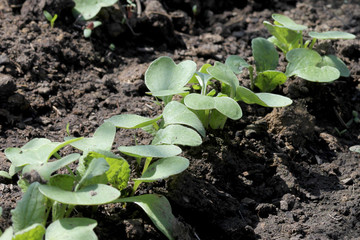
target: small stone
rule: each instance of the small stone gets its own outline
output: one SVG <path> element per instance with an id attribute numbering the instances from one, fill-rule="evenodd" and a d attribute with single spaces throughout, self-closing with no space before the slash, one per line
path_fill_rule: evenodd
<path id="1" fill-rule="evenodd" d="M 288 211 L 289 210 L 289 206 L 287 202 L 283 200 L 281 200 L 280 203 L 280 209 L 284 211 Z"/>
<path id="2" fill-rule="evenodd" d="M 351 178 L 346 178 L 342 180 L 341 179 L 341 183 L 347 185 L 352 185 L 353 183 L 353 179 Z"/>

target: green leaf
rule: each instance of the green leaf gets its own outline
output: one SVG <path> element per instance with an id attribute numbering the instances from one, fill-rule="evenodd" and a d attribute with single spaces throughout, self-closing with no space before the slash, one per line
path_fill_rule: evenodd
<path id="1" fill-rule="evenodd" d="M 152 124 L 157 122 L 162 116 L 162 115 L 152 118 L 143 117 L 138 115 L 132 114 L 123 114 L 119 115 L 113 116 L 109 119 L 104 121 L 106 122 L 110 122 L 119 128 L 132 129 L 141 128 Z"/>
<path id="2" fill-rule="evenodd" d="M 163 158 L 162 158 L 157 161 L 149 166 L 146 171 L 142 174 L 141 178 L 138 178 L 134 179 L 135 181 L 148 182 L 158 181 L 159 180 L 168 178 L 170 176 L 178 174 L 182 172 L 189 167 L 189 160 L 183 157 L 177 156 L 173 156 L 175 157 Z"/>
<path id="3" fill-rule="evenodd" d="M 217 97 L 213 98 L 215 105 L 215 109 L 227 117 L 231 119 L 236 120 L 240 119 L 242 116 L 242 111 L 239 105 L 236 101 L 231 98 L 227 97 Z"/>
<path id="4" fill-rule="evenodd" d="M 13 240 L 42 240 L 45 233 L 45 227 L 41 224 L 34 224 L 16 233 L 12 239 Z"/>
<path id="5" fill-rule="evenodd" d="M 60 159 L 52 162 L 48 162 L 44 164 L 32 164 L 26 165 L 23 169 L 22 173 L 31 172 L 31 170 L 34 170 L 38 172 L 43 179 L 48 181 L 49 180 L 52 173 L 58 170 L 79 159 L 80 155 L 81 154 L 74 153 L 73 154 L 67 155 L 67 156 Z"/>
<path id="6" fill-rule="evenodd" d="M 73 138 L 61 143 L 59 142 L 52 142 L 45 138 L 35 138 L 26 144 L 21 148 L 6 148 L 5 153 L 6 157 L 10 160 L 15 167 L 21 167 L 28 164 L 41 164 L 46 163 L 51 156 L 66 145 L 73 143 L 83 138 Z"/>
<path id="7" fill-rule="evenodd" d="M 199 73 L 199 72 L 204 74 L 208 74 L 207 69 L 208 67 L 212 67 L 211 66 L 210 64 L 204 64 L 197 73 Z M 194 74 L 190 80 L 189 80 L 188 84 L 190 84 L 197 83 L 198 81 L 195 74 Z"/>
<path id="8" fill-rule="evenodd" d="M 80 186 L 85 186 L 98 183 L 107 183 L 107 179 L 105 173 L 105 172 L 109 170 L 109 165 L 105 159 L 103 158 L 95 158 L 93 159 L 92 159 L 84 174 L 78 184 Z"/>
<path id="9" fill-rule="evenodd" d="M 244 59 L 239 56 L 235 55 L 231 55 L 226 59 L 225 64 L 228 65 L 235 74 L 239 74 L 242 73 L 243 68 L 248 68 L 250 66 Z"/>
<path id="10" fill-rule="evenodd" d="M 83 34 L 85 38 L 89 38 L 90 37 L 92 33 L 92 29 L 86 28 L 83 30 Z"/>
<path id="11" fill-rule="evenodd" d="M 266 21 L 263 22 L 268 31 L 276 38 L 275 42 L 274 39 L 268 39 L 277 46 L 285 53 L 295 48 L 299 48 L 301 46 L 302 34 L 299 32 L 290 29 L 283 26 L 276 25 L 272 25 L 272 24 Z"/>
<path id="12" fill-rule="evenodd" d="M 200 135 L 194 130 L 190 128 L 180 125 L 170 125 L 162 129 L 160 129 L 156 134 L 152 142 L 152 145 L 171 144 L 189 146 L 197 146 L 201 145 L 202 141 L 202 139 Z"/>
<path id="13" fill-rule="evenodd" d="M 106 172 L 106 176 L 108 180 L 108 183 L 120 190 L 124 189 L 128 186 L 128 182 L 130 177 L 130 167 L 127 161 L 124 159 L 120 157 L 116 158 L 105 157 L 105 158 L 109 165 L 110 166 L 108 171 Z"/>
<path id="14" fill-rule="evenodd" d="M 72 175 L 60 174 L 56 174 L 58 175 L 51 176 L 49 183 L 52 186 L 58 187 L 62 189 L 67 191 L 71 191 L 72 190 L 74 185 L 75 179 Z"/>
<path id="15" fill-rule="evenodd" d="M 105 204 L 113 201 L 119 197 L 121 193 L 117 189 L 107 185 L 101 184 L 93 184 L 95 185 L 90 185 L 83 188 L 75 192 L 70 191 L 66 191 L 60 188 L 53 186 L 45 185 L 41 185 L 39 188 L 40 192 L 49 198 L 55 201 L 62 203 L 74 205 L 96 205 Z"/>
<path id="16" fill-rule="evenodd" d="M 268 70 L 270 71 L 265 71 L 258 74 L 255 79 L 255 85 L 263 92 L 272 92 L 277 86 L 282 84 L 286 82 L 287 78 L 287 76 L 283 73 L 278 71 L 274 71 Z"/>
<path id="17" fill-rule="evenodd" d="M 148 157 L 163 158 L 175 156 L 181 153 L 183 151 L 178 146 L 172 145 L 137 145 L 135 146 L 122 146 L 118 148 L 121 152 L 127 155 L 135 157 L 142 157 L 140 158 Z"/>
<path id="18" fill-rule="evenodd" d="M 257 104 L 266 107 L 284 107 L 289 105 L 292 104 L 292 100 L 289 98 L 280 95 L 268 93 L 255 93 L 248 89 L 241 86 L 237 88 L 236 101 L 240 100 L 248 104 Z"/>
<path id="19" fill-rule="evenodd" d="M 310 36 L 313 38 L 325 40 L 328 39 L 354 39 L 357 37 L 354 35 L 349 33 L 338 31 L 329 31 L 327 32 L 321 32 L 323 33 L 315 32 L 309 32 L 309 36 Z"/>
<path id="20" fill-rule="evenodd" d="M 212 78 L 212 76 L 206 73 L 196 72 L 196 75 L 195 76 L 199 83 L 201 87 L 201 94 L 204 95 L 206 94 L 207 87 L 208 83 Z M 194 85 L 193 86 L 194 88 Z"/>
<path id="21" fill-rule="evenodd" d="M 107 7 L 111 6 L 117 2 L 117 0 L 74 0 L 75 4 L 74 10 L 76 14 L 77 15 L 81 14 L 84 20 L 88 20 L 96 16 L 101 9 L 103 7 Z"/>
<path id="22" fill-rule="evenodd" d="M 37 182 L 35 182 L 30 185 L 20 201 L 19 200 L 15 209 L 11 211 L 12 215 L 12 219 L 14 231 L 16 233 L 36 223 L 41 223 L 45 222 L 46 212 L 46 198 L 39 192 L 40 184 Z"/>
<path id="23" fill-rule="evenodd" d="M 154 96 L 159 96 L 158 93 L 162 96 L 167 96 L 161 91 L 170 90 L 167 95 L 174 95 L 175 93 L 179 93 L 184 92 L 184 87 L 189 81 L 192 77 L 196 70 L 196 66 L 195 62 L 188 60 L 182 62 L 176 65 L 172 59 L 168 57 L 160 57 L 151 63 L 145 74 L 145 83 L 148 88 Z"/>
<path id="24" fill-rule="evenodd" d="M 302 31 L 307 29 L 307 26 L 301 25 L 294 22 L 293 20 L 286 16 L 279 14 L 272 14 L 272 18 L 278 23 L 279 23 L 283 26 L 289 29 L 296 31 Z"/>
<path id="25" fill-rule="evenodd" d="M 306 68 L 310 66 L 315 66 L 322 61 L 322 57 L 315 51 L 310 49 L 298 48 L 299 49 L 294 49 L 290 51 L 286 54 L 286 58 L 289 63 L 286 68 L 286 70 L 285 74 L 289 77 L 295 75 L 295 72 L 299 70 L 300 69 Z"/>
<path id="26" fill-rule="evenodd" d="M 98 239 L 96 235 L 93 230 L 96 227 L 97 223 L 94 219 L 84 218 L 64 218 L 54 222 L 50 224 L 46 230 L 45 240 L 74 240 L 72 239 L 81 240 L 96 240 Z"/>
<path id="27" fill-rule="evenodd" d="M 138 205 L 143 209 L 153 222 L 158 229 L 170 240 L 174 240 L 176 234 L 179 230 L 178 231 L 179 226 L 178 220 L 173 216 L 170 204 L 167 199 L 163 196 L 155 194 L 145 194 L 138 196 L 118 199 L 116 202 L 132 202 Z"/>
<path id="28" fill-rule="evenodd" d="M 199 132 L 204 138 L 206 134 L 205 130 L 201 122 L 195 113 L 188 109 L 185 105 L 180 103 L 176 101 L 171 102 L 165 106 L 163 113 L 164 123 L 164 127 L 168 126 L 169 125 L 180 124 L 192 127 L 193 128 Z"/>
<path id="29" fill-rule="evenodd" d="M 196 110 L 203 110 L 214 109 L 215 107 L 215 103 L 213 99 L 215 99 L 212 97 L 203 95 L 195 93 L 191 93 L 184 98 L 184 104 L 189 108 Z"/>
<path id="30" fill-rule="evenodd" d="M 13 227 L 9 226 L 11 227 L 8 227 L 0 237 L 0 240 L 12 240 L 13 236 Z"/>
<path id="31" fill-rule="evenodd" d="M 327 66 L 320 67 L 314 66 L 310 66 L 305 68 L 299 69 L 294 72 L 294 74 L 306 80 L 314 82 L 331 82 L 339 78 L 340 74 L 339 70 L 333 67 Z"/>
<path id="32" fill-rule="evenodd" d="M 234 95 L 235 95 L 236 87 L 239 86 L 239 81 L 238 79 L 232 70 L 228 65 L 219 62 L 215 62 L 215 65 L 211 67 L 207 68 L 208 73 L 214 77 L 216 79 L 230 86 L 231 90 L 230 98 L 231 97 Z"/>
<path id="33" fill-rule="evenodd" d="M 8 172 L 4 171 L 0 171 L 0 176 L 6 178 L 11 179 L 12 177 Z"/>
<path id="34" fill-rule="evenodd" d="M 71 144 L 74 147 L 84 152 L 84 155 L 91 151 L 101 150 L 106 151 L 110 151 L 112 147 L 114 140 L 116 132 L 116 127 L 110 122 L 105 122 L 96 130 L 92 138 L 85 138 Z M 67 137 L 64 139 L 74 139 L 71 137 Z"/>
<path id="35" fill-rule="evenodd" d="M 355 152 L 360 153 L 360 145 L 357 145 L 350 147 L 349 150 Z"/>
<path id="36" fill-rule="evenodd" d="M 219 110 L 214 109 L 211 111 L 211 115 L 210 119 L 209 124 L 212 129 L 223 129 L 227 120 L 228 117 L 218 111 Z"/>
<path id="37" fill-rule="evenodd" d="M 43 13 L 46 19 L 50 22 L 52 21 L 53 17 L 52 16 L 48 11 L 44 10 Z"/>
<path id="38" fill-rule="evenodd" d="M 273 44 L 264 38 L 259 37 L 252 40 L 252 50 L 255 62 L 257 72 L 262 72 L 268 70 L 272 70 L 276 69 L 277 66 L 279 61 L 279 56 Z"/>
<path id="39" fill-rule="evenodd" d="M 340 72 L 340 76 L 347 77 L 351 76 L 350 75 L 350 72 L 344 62 L 340 59 L 334 55 L 327 55 L 322 57 L 322 61 L 316 65 L 318 66 L 316 67 L 330 66 L 335 68 L 339 70 Z"/>

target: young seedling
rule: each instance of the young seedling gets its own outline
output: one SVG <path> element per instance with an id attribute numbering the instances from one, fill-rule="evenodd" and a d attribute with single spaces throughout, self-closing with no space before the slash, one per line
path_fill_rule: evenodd
<path id="1" fill-rule="evenodd" d="M 97 27 L 103 24 L 99 21 L 89 21 L 91 22 L 87 22 L 83 33 L 85 38 L 89 38 L 91 35 L 93 30 Z"/>
<path id="2" fill-rule="evenodd" d="M 56 13 L 53 17 L 48 11 L 44 10 L 43 13 L 45 17 L 50 23 L 51 28 L 55 27 L 54 26 L 54 24 L 56 20 L 58 17 L 58 16 Z"/>
<path id="3" fill-rule="evenodd" d="M 251 84 L 250 89 L 254 90 L 255 86 L 260 89 L 261 92 L 272 92 L 277 86 L 282 84 L 286 82 L 287 77 L 284 73 L 275 70 L 278 65 L 279 59 L 278 53 L 275 48 L 273 44 L 267 40 L 259 37 L 252 40 L 252 50 L 255 62 L 256 70 L 256 77 L 254 77 L 254 67 L 248 64 L 245 60 L 238 56 L 232 55 L 227 58 L 225 64 L 229 65 L 232 70 L 235 74 L 240 74 L 243 68 L 248 68 Z"/>
<path id="4" fill-rule="evenodd" d="M 283 15 L 277 14 L 273 14 L 274 24 L 264 21 L 264 24 L 268 30 L 273 36 L 268 39 L 284 53 L 289 64 L 287 66 L 285 73 L 287 77 L 298 76 L 306 80 L 316 82 L 330 82 L 336 80 L 341 76 L 348 77 L 350 73 L 343 61 L 334 55 L 326 55 L 322 56 L 313 49 L 314 46 L 317 40 L 355 39 L 355 35 L 349 33 L 337 31 L 330 31 L 321 33 L 315 32 L 309 32 L 309 36 L 313 38 L 304 42 L 303 35 L 303 31 L 307 29 L 307 27 L 303 25 L 299 25 L 289 18 Z"/>

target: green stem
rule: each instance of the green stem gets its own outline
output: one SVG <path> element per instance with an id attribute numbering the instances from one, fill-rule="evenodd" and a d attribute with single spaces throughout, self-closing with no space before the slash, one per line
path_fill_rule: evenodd
<path id="1" fill-rule="evenodd" d="M 153 126 L 157 132 L 159 129 L 159 125 L 155 122 L 154 121 Z"/>
<path id="2" fill-rule="evenodd" d="M 65 218 L 68 218 L 72 212 L 75 207 L 75 205 L 68 205 L 68 207 L 65 213 Z"/>
<path id="3" fill-rule="evenodd" d="M 60 159 L 61 159 L 61 157 L 56 151 L 53 155 L 55 158 Z"/>
<path id="4" fill-rule="evenodd" d="M 74 174 L 68 165 L 66 165 L 66 169 L 68 170 L 70 175 L 75 179 L 75 175 Z"/>
<path id="5" fill-rule="evenodd" d="M 152 160 L 152 157 L 147 157 L 145 161 L 144 167 L 142 173 L 143 175 L 145 171 L 146 171 Z"/>
<path id="6" fill-rule="evenodd" d="M 210 111 L 208 108 L 207 110 L 203 110 L 205 111 L 204 116 L 205 114 L 204 119 L 204 125 L 205 129 L 207 129 L 209 125 L 209 122 L 210 118 L 209 120 Z"/>
<path id="7" fill-rule="evenodd" d="M 309 49 L 312 49 L 315 44 L 317 39 L 315 38 L 313 38 L 311 44 L 310 43 Z"/>
<path id="8" fill-rule="evenodd" d="M 250 87 L 253 92 L 255 84 L 254 81 L 254 77 L 253 72 L 254 68 L 250 66 L 248 69 L 249 69 L 249 73 L 251 84 L 251 85 Z"/>
<path id="9" fill-rule="evenodd" d="M 137 189 L 142 182 L 143 181 L 136 181 L 135 179 L 133 189 L 131 195 L 129 196 L 133 196 L 135 193 Z"/>

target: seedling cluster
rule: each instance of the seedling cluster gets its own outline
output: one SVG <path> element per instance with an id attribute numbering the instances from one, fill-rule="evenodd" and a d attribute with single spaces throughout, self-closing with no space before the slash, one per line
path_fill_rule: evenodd
<path id="1" fill-rule="evenodd" d="M 162 114 L 152 118 L 129 114 L 116 115 L 106 120 L 90 138 L 65 137 L 64 142 L 53 142 L 44 138 L 35 138 L 20 148 L 7 148 L 4 153 L 11 162 L 9 172 L 0 171 L 1 176 L 11 178 L 16 174 L 20 177 L 18 183 L 24 193 L 23 197 L 12 212 L 13 225 L 2 234 L 0 240 L 25 239 L 66 239 L 97 239 L 93 230 L 97 224 L 94 219 L 73 217 L 76 206 L 93 206 L 95 210 L 100 205 L 112 203 L 134 203 L 140 206 L 164 235 L 173 240 L 178 222 L 171 212 L 171 207 L 166 197 L 156 194 L 138 195 L 139 185 L 161 180 L 183 172 L 189 165 L 189 160 L 179 155 L 183 152 L 179 146 L 200 146 L 208 128 L 221 129 L 225 126 L 227 119 L 238 120 L 244 115 L 238 101 L 248 104 L 256 104 L 266 107 L 286 107 L 293 101 L 285 96 L 269 93 L 289 77 L 296 75 L 308 80 L 306 74 L 314 73 L 310 79 L 325 82 L 324 75 L 337 72 L 336 76 L 345 73 L 341 60 L 331 55 L 322 57 L 312 49 L 316 39 L 350 36 L 337 33 L 311 33 L 315 40 L 303 43 L 302 32 L 305 28 L 280 15 L 273 15 L 276 24 L 264 23 L 274 36 L 268 40 L 259 37 L 252 41 L 252 48 L 255 61 L 255 68 L 238 56 L 229 56 L 224 63 L 206 64 L 197 70 L 195 62 L 188 60 L 176 64 L 170 57 L 160 57 L 151 63 L 145 74 L 145 83 L 158 104 L 163 106 Z M 113 152 L 113 146 L 117 128 L 130 129 L 142 129 L 154 135 L 150 145 L 120 146 L 117 150 L 121 152 L 122 156 Z M 96 1 L 92 3 L 76 0 L 76 10 L 86 19 L 90 19 L 96 15 L 102 6 L 112 5 L 114 1 Z M 273 43 L 284 52 L 289 63 L 285 74 L 275 70 L 278 64 L 279 57 Z M 250 72 L 251 89 L 239 85 L 237 74 L 241 73 L 244 67 Z M 72 146 L 74 152 L 62 156 L 60 150 L 66 146 Z M 130 178 L 131 167 L 137 172 L 137 176 Z M 130 166 L 132 157 L 137 160 L 135 166 Z M 255 86 L 263 92 L 254 92 Z M 70 168 L 77 161 L 76 169 Z"/>

